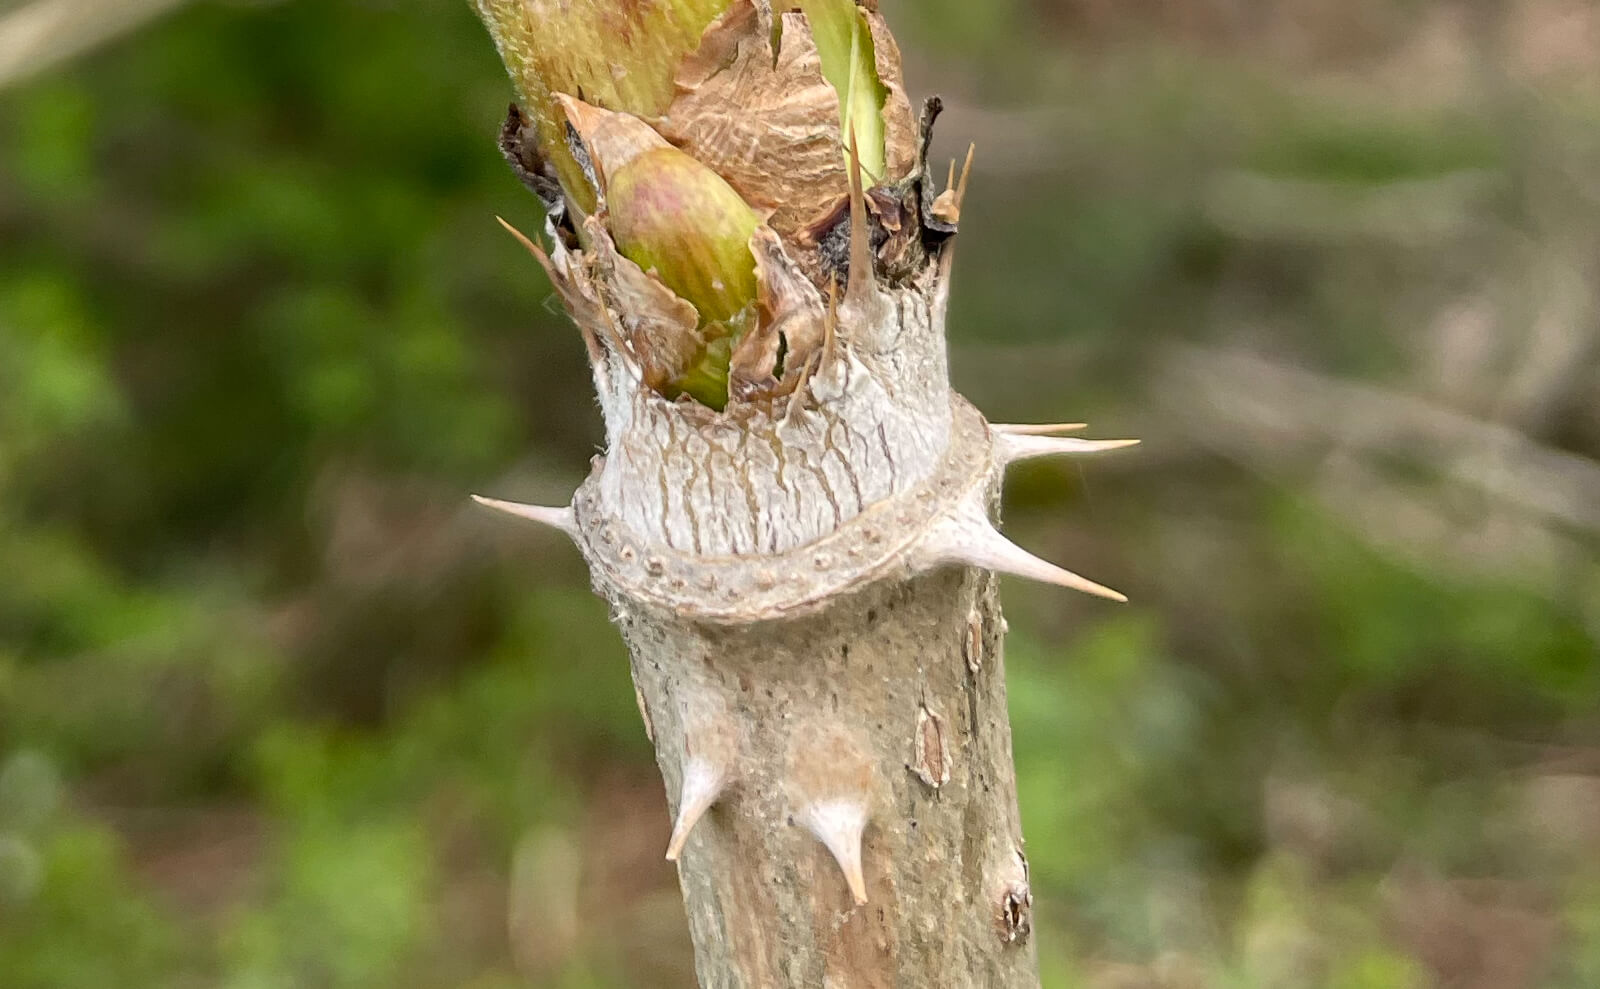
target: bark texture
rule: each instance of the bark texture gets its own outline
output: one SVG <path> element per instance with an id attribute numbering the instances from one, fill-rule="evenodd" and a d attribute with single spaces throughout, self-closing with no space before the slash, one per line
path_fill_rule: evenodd
<path id="1" fill-rule="evenodd" d="M 1037 987 L 1028 930 L 1027 874 L 1017 814 L 1004 681 L 999 652 L 999 614 L 991 577 L 978 571 L 953 568 L 907 581 L 887 581 L 837 600 L 807 619 L 721 628 L 630 614 L 619 618 L 669 791 L 677 794 L 693 760 L 730 758 L 728 789 L 690 836 L 680 859 L 680 876 L 703 987 Z M 816 831 L 831 828 L 840 842 L 858 841 L 865 905 L 856 903 L 844 870 Z M 855 814 L 865 824 L 863 836 L 855 838 Z"/>
<path id="2" fill-rule="evenodd" d="M 841 308 L 834 349 L 801 400 L 719 414 L 691 403 L 668 401 L 643 385 L 625 350 L 611 350 L 597 324 L 591 337 L 609 445 L 569 510 L 545 510 L 576 540 L 630 648 L 639 701 L 679 823 L 673 841 L 704 987 L 1022 987 L 1038 985 L 1030 932 L 1031 897 L 1018 815 L 1000 641 L 1003 626 L 992 573 L 965 560 L 1009 570 L 1012 548 L 988 523 L 1003 468 L 1027 438 L 996 430 L 948 387 L 943 329 L 946 270 L 937 265 L 898 289 L 862 281 Z M 603 318 L 577 256 L 558 248 L 550 269 L 579 312 Z"/>
<path id="3" fill-rule="evenodd" d="M 842 344 L 826 399 L 735 422 L 634 389 L 614 388 L 603 402 L 610 423 L 624 425 L 574 503 L 576 536 L 630 648 L 642 711 L 684 835 L 680 871 L 702 985 L 709 987 L 1036 987 L 1028 914 L 1031 904 L 1017 808 L 1000 644 L 1002 623 L 992 575 L 979 568 L 942 564 L 961 553 L 961 530 L 940 525 L 993 500 L 999 468 L 989 427 L 945 382 L 941 275 L 934 271 L 922 285 L 874 294 L 854 340 L 881 339 L 886 350 Z"/>

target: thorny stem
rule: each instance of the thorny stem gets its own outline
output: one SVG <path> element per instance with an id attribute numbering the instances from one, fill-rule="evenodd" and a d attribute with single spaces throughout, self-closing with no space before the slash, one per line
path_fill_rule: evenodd
<path id="1" fill-rule="evenodd" d="M 480 499 L 486 505 L 557 528 L 576 542 L 628 645 L 641 709 L 676 815 L 668 856 L 678 864 L 701 985 L 718 989 L 801 986 L 1032 989 L 1038 985 L 1030 923 L 1031 894 L 1017 810 L 994 572 L 1006 572 L 1120 600 L 1121 594 L 1034 557 L 1002 536 L 990 520 L 1006 464 L 1035 456 L 1103 452 L 1132 442 L 1063 438 L 1064 426 L 993 426 L 950 389 L 944 333 L 951 243 L 962 209 L 968 169 L 938 187 L 924 158 L 937 100 L 914 126 L 893 39 L 872 5 L 806 0 L 803 13 L 775 11 L 768 1 L 476 0 L 534 117 L 514 114 L 502 139 L 509 160 L 549 208 L 546 249 L 524 237 L 576 321 L 594 366 L 608 449 L 569 506 L 550 508 Z M 682 388 L 715 339 L 729 341 L 716 393 Z M 710 327 L 754 296 L 735 333 Z M 603 23 L 638 31 L 621 40 L 596 30 Z M 651 85 L 607 82 L 637 73 Z"/>

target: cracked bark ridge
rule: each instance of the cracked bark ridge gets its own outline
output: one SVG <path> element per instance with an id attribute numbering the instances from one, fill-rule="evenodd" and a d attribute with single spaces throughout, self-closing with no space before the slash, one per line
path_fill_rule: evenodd
<path id="1" fill-rule="evenodd" d="M 994 426 L 950 388 L 944 329 L 952 245 L 968 174 L 935 188 L 924 155 L 937 101 L 930 101 L 917 134 L 899 80 L 898 52 L 872 5 L 862 6 L 884 87 L 886 176 L 863 176 L 801 15 L 773 12 L 766 0 L 733 0 L 677 70 L 675 95 L 636 110 L 549 93 L 544 109 L 563 113 L 569 157 L 584 163 L 591 213 L 551 210 L 547 251 L 521 234 L 573 316 L 589 352 L 607 443 L 569 506 L 543 507 L 479 498 L 484 505 L 558 529 L 575 541 L 629 648 L 639 706 L 665 781 L 674 821 L 666 856 L 677 863 L 702 986 L 714 989 L 803 986 L 1031 989 L 1039 984 L 1031 939 L 1031 895 L 1017 809 L 995 573 L 1010 573 L 1122 600 L 1120 593 L 1035 557 L 1002 536 L 992 521 L 1006 464 L 1035 457 L 1102 453 L 1131 443 L 1061 437 L 1079 425 Z M 759 214 L 748 244 L 756 283 L 750 327 L 731 347 L 725 408 L 668 396 L 661 383 L 682 370 L 701 312 L 617 249 L 606 184 L 632 161 L 670 145 L 717 171 Z M 550 148 L 523 154 L 517 135 L 548 133 L 513 121 L 503 142 L 520 176 L 547 199 Z"/>

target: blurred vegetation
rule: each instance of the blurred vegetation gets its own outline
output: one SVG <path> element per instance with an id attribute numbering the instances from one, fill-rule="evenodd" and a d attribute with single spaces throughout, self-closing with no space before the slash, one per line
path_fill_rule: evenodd
<path id="1" fill-rule="evenodd" d="M 980 144 L 950 323 L 957 384 L 996 420 L 1081 418 L 1148 442 L 1133 456 L 1018 472 L 1007 517 L 1023 543 L 1134 594 L 1128 610 L 1008 583 L 1008 666 L 1041 952 L 1048 987 L 1591 987 L 1600 984 L 1600 191 L 1600 17 L 1587 3 L 1293 2 L 1247 16 L 1230 3 L 885 3 L 909 56 L 913 89 L 947 96 L 940 148 Z M 467 3 L 192 3 L 138 31 L 0 91 L 0 685 L 0 987 L 688 987 L 693 972 L 665 842 L 666 810 L 617 639 L 569 546 L 467 510 L 466 492 L 558 498 L 578 482 L 601 434 L 580 345 L 535 267 L 491 218 L 537 228 L 537 205 L 509 176 L 492 143 L 510 88 Z"/>

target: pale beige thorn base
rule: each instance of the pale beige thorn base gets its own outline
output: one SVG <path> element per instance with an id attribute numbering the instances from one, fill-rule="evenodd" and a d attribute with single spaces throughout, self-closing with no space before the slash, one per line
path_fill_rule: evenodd
<path id="1" fill-rule="evenodd" d="M 990 428 L 994 433 L 1017 435 L 1054 435 L 1060 433 L 1076 431 L 1087 428 L 1088 423 L 1078 422 L 1068 423 L 1032 424 L 1013 424 L 991 423 Z"/>
<path id="2" fill-rule="evenodd" d="M 862 860 L 862 841 L 867 822 L 866 807 L 861 801 L 849 798 L 833 798 L 816 801 L 806 807 L 801 816 L 801 822 L 829 851 L 842 872 L 854 902 L 858 905 L 867 904 L 867 898 Z"/>
<path id="3" fill-rule="evenodd" d="M 1109 451 L 1137 445 L 1140 441 L 1135 439 L 1093 440 L 1065 437 L 1025 434 L 995 433 L 994 442 L 997 459 L 1002 463 L 1008 464 L 1039 457 L 1063 454 L 1082 454 Z"/>
<path id="4" fill-rule="evenodd" d="M 1009 540 L 994 527 L 979 501 L 973 499 L 963 503 L 955 512 L 932 526 L 919 542 L 911 559 L 913 570 L 923 571 L 944 565 L 955 564 L 978 567 L 1000 573 L 1064 587 L 1122 603 L 1128 600 L 1123 594 L 1035 556 Z"/>
<path id="5" fill-rule="evenodd" d="M 719 799 L 726 787 L 728 775 L 725 768 L 705 758 L 691 757 L 684 766 L 676 819 L 665 857 L 667 861 L 676 862 L 694 826 Z"/>
<path id="6" fill-rule="evenodd" d="M 540 523 L 555 528 L 573 538 L 577 535 L 577 526 L 572 507 L 550 507 L 518 503 L 489 498 L 474 494 L 471 499 L 480 505 L 518 517 Z"/>

